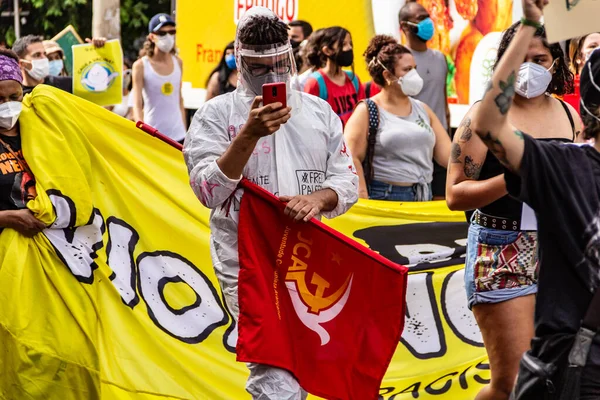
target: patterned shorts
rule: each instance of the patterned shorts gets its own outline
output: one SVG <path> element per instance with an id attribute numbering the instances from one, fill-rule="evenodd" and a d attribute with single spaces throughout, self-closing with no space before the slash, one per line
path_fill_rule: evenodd
<path id="1" fill-rule="evenodd" d="M 538 252 L 537 231 L 506 231 L 487 228 L 471 223 L 468 234 L 467 255 L 465 266 L 465 285 L 470 309 L 474 304 L 485 303 L 497 303 L 537 292 L 538 270 Z"/>

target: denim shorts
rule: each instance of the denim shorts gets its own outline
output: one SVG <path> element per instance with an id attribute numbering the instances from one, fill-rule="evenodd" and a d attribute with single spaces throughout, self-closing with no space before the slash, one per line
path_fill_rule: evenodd
<path id="1" fill-rule="evenodd" d="M 474 305 L 484 303 L 498 303 L 519 297 L 537 293 L 538 269 L 538 244 L 536 231 L 509 231 L 486 228 L 471 222 L 468 233 L 467 252 L 465 263 L 465 285 L 469 309 Z"/>
<path id="2" fill-rule="evenodd" d="M 416 201 L 416 189 L 415 185 L 411 186 L 399 186 L 393 185 L 379 181 L 371 180 L 369 187 L 369 198 L 373 200 L 380 200 L 399 201 L 412 202 Z M 429 184 L 429 193 L 431 193 L 431 184 Z M 432 200 L 432 195 L 431 197 L 425 201 Z"/>

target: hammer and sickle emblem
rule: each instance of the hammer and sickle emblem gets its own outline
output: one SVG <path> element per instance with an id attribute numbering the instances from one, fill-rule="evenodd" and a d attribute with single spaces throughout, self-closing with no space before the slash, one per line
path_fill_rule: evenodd
<path id="1" fill-rule="evenodd" d="M 305 280 L 305 275 L 306 271 L 296 271 L 287 273 L 286 281 L 295 281 L 300 297 L 307 306 L 309 312 L 318 315 L 321 311 L 329 308 L 339 300 L 345 292 L 350 282 L 350 275 L 346 280 L 342 286 L 332 294 L 326 297 L 324 296 L 325 290 L 330 287 L 330 283 L 322 277 L 316 272 L 312 273 L 311 284 L 316 286 L 316 290 L 313 294 L 309 289 Z"/>

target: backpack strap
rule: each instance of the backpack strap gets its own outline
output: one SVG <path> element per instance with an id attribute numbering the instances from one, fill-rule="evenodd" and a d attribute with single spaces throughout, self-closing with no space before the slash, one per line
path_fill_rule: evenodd
<path id="1" fill-rule="evenodd" d="M 358 95 L 359 92 L 359 82 L 357 76 L 354 72 L 348 71 L 344 71 L 351 80 L 354 86 L 355 90 Z"/>
<path id="2" fill-rule="evenodd" d="M 324 100 L 327 100 L 328 94 L 328 93 L 325 81 L 320 71 L 316 71 L 311 74 L 311 77 L 315 79 L 317 81 L 319 89 L 319 97 Z"/>
<path id="3" fill-rule="evenodd" d="M 376 139 L 379 126 L 379 113 L 378 108 L 374 101 L 370 99 L 363 100 L 366 103 L 369 115 L 369 131 L 366 154 L 362 164 L 366 183 L 368 188 L 373 178 L 374 173 L 373 168 L 373 162 Z"/>

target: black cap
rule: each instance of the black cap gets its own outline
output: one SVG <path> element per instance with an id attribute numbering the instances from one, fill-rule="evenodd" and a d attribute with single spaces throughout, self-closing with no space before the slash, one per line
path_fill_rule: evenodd
<path id="1" fill-rule="evenodd" d="M 149 33 L 153 33 L 157 31 L 164 26 L 176 26 L 175 22 L 171 16 L 167 14 L 161 13 L 152 17 L 149 23 Z"/>
<path id="2" fill-rule="evenodd" d="M 592 112 L 592 108 L 597 109 L 600 104 L 600 48 L 591 53 L 582 70 L 580 76 L 580 89 L 581 101 L 584 106 L 582 109 L 582 113 L 586 108 Z"/>

